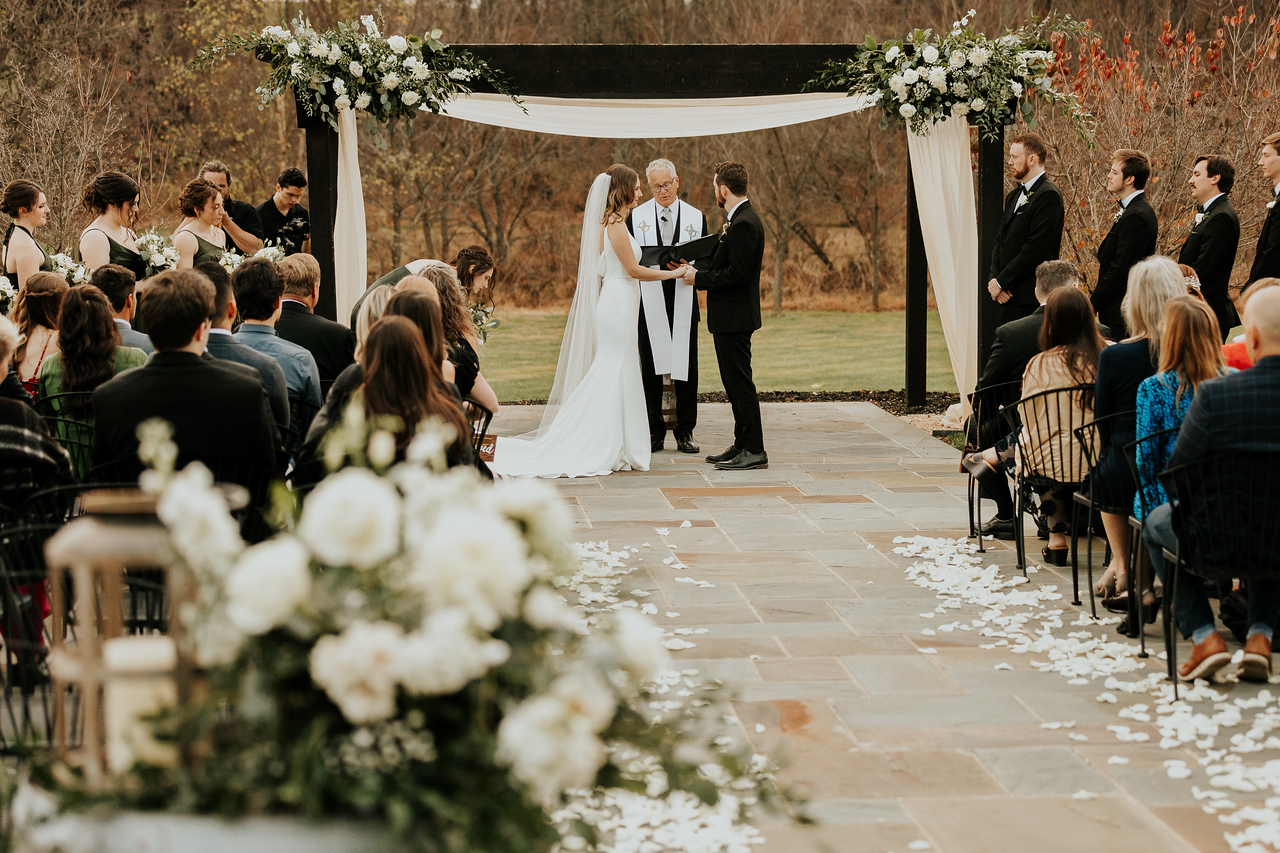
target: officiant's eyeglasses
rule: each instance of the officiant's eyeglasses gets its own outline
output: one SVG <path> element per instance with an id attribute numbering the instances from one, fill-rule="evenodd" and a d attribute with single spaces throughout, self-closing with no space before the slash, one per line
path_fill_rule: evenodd
<path id="1" fill-rule="evenodd" d="M 673 189 L 676 183 L 675 179 L 661 184 L 651 184 L 651 190 L 655 192 L 664 192 Z"/>

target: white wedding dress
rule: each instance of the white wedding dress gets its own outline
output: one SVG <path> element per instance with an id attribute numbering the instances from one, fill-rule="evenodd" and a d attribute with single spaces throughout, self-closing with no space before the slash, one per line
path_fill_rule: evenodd
<path id="1" fill-rule="evenodd" d="M 627 273 L 606 236 L 603 250 L 596 259 L 598 274 L 580 278 L 579 287 L 593 287 L 602 277 L 594 314 L 594 357 L 585 373 L 535 436 L 514 438 L 499 437 L 490 468 L 496 473 L 517 477 L 581 477 L 602 476 L 618 470 L 648 470 L 651 456 L 650 437 L 638 350 L 639 282 Z M 628 237 L 637 262 L 642 250 L 633 237 Z M 565 349 L 573 332 L 567 327 Z"/>

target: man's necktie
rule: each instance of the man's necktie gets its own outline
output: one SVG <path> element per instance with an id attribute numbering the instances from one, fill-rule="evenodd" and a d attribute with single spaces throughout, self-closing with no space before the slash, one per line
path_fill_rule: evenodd
<path id="1" fill-rule="evenodd" d="M 660 217 L 660 229 L 663 245 L 672 245 L 672 224 L 669 213 L 664 210 Z"/>

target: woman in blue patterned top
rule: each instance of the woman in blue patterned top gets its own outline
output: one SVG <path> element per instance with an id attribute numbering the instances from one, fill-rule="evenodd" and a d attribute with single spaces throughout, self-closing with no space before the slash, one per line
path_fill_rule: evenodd
<path id="1" fill-rule="evenodd" d="M 1165 303 L 1161 324 L 1160 372 L 1141 382 L 1137 393 L 1136 436 L 1143 437 L 1162 430 L 1180 428 L 1198 386 L 1203 382 L 1231 371 L 1224 365 L 1220 333 L 1215 315 L 1203 300 L 1190 296 L 1179 296 Z M 1169 501 L 1156 475 L 1165 469 L 1178 435 L 1174 432 L 1150 442 L 1137 444 L 1136 462 L 1141 493 L 1134 497 L 1134 517 L 1144 518 L 1143 505 L 1153 508 Z M 1150 578 L 1144 578 L 1144 602 L 1154 602 Z M 1118 579 L 1117 587 L 1124 590 L 1126 581 L 1123 577 Z M 1119 604 L 1127 604 L 1122 593 Z"/>

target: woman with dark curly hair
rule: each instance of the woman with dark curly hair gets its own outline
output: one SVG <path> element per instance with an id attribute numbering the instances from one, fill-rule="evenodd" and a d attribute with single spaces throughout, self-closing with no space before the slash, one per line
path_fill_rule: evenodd
<path id="1" fill-rule="evenodd" d="M 39 271 L 31 276 L 17 296 L 12 319 L 18 326 L 22 339 L 13 356 L 17 375 L 26 391 L 34 397 L 38 392 L 39 376 L 45 359 L 58 351 L 57 331 L 62 298 L 68 287 L 66 280 L 53 272 Z"/>
<path id="2" fill-rule="evenodd" d="M 463 398 L 475 401 L 491 412 L 497 412 L 499 405 L 497 395 L 480 372 L 478 352 L 480 343 L 476 327 L 465 302 L 466 296 L 453 269 L 445 264 L 426 269 L 422 275 L 435 285 L 440 304 L 444 333 L 449 360 L 455 365 L 457 389 Z"/>
<path id="3" fill-rule="evenodd" d="M 37 184 L 26 180 L 15 180 L 6 185 L 0 197 L 0 211 L 11 219 L 0 247 L 3 274 L 8 277 L 15 288 L 22 288 L 33 274 L 39 271 L 51 272 L 55 269 L 52 260 L 35 239 L 35 230 L 48 222 L 49 210 L 46 195 Z"/>
<path id="4" fill-rule="evenodd" d="M 173 243 L 179 254 L 178 269 L 192 269 L 195 265 L 208 261 L 217 262 L 228 249 L 225 233 L 220 227 L 224 214 L 222 195 L 211 182 L 198 177 L 184 187 L 179 199 L 180 210 L 186 217 L 174 232 Z"/>
<path id="5" fill-rule="evenodd" d="M 486 248 L 479 245 L 473 245 L 460 250 L 450 263 L 455 270 L 460 285 L 472 304 L 492 303 L 492 299 L 495 271 L 495 262 Z"/>
<path id="6" fill-rule="evenodd" d="M 146 277 L 146 266 L 136 248 L 136 235 L 132 228 L 138 219 L 140 191 L 138 185 L 133 179 L 119 171 L 108 171 L 97 176 L 85 190 L 82 204 L 95 218 L 82 233 L 79 245 L 81 260 L 90 272 L 109 263 L 118 265 L 130 270 L 138 281 Z"/>

